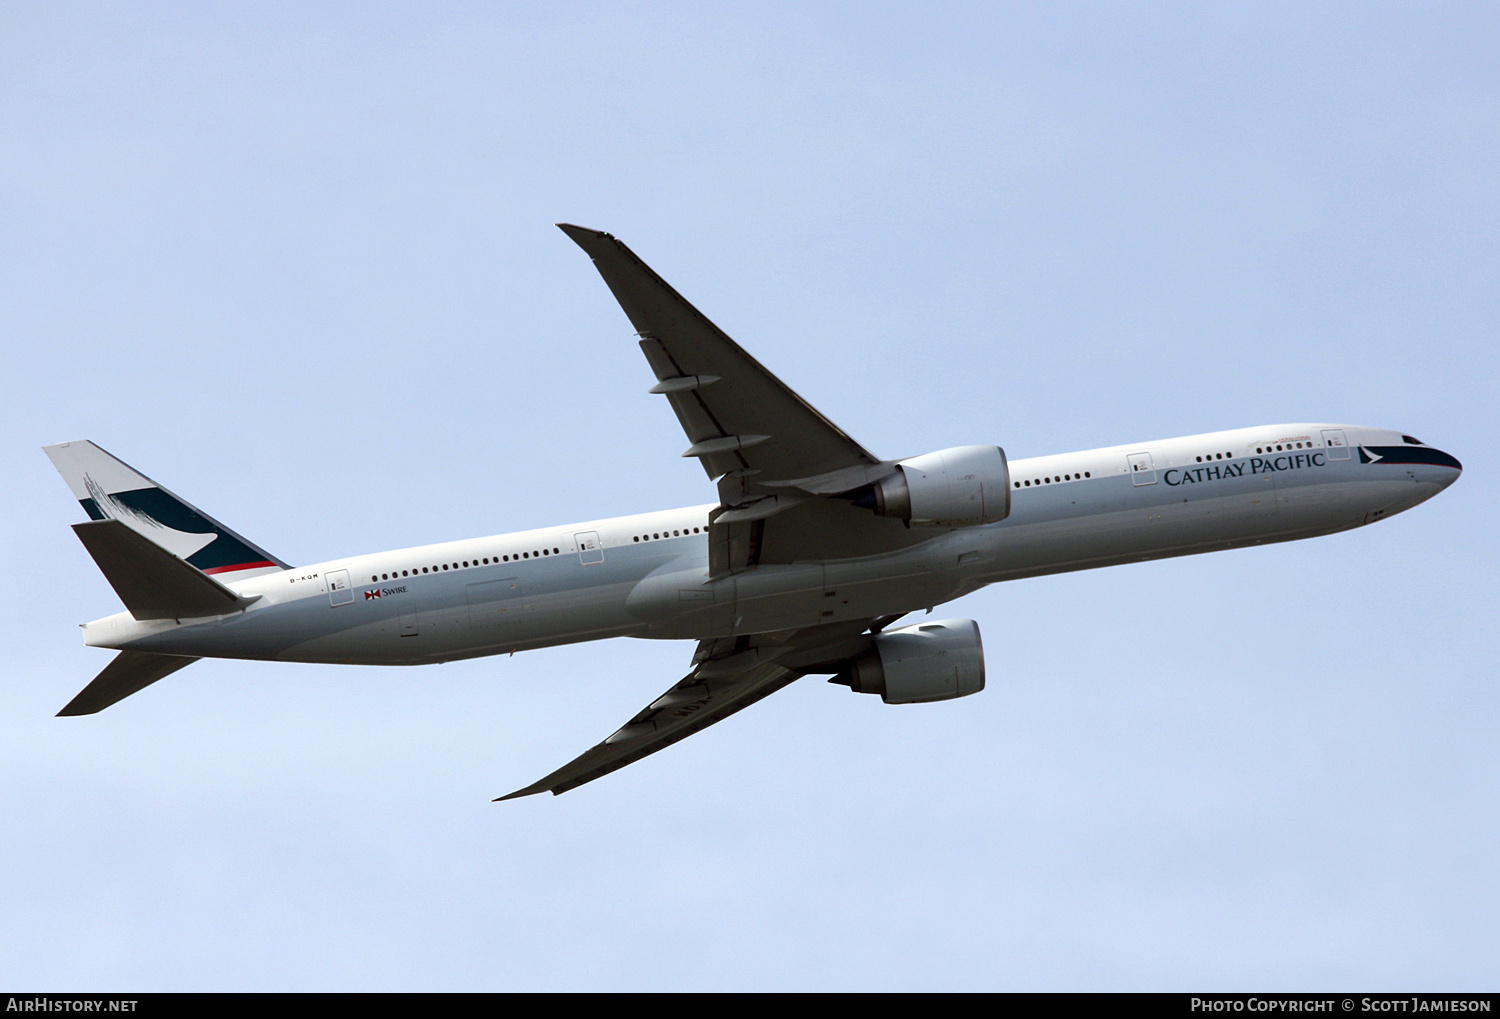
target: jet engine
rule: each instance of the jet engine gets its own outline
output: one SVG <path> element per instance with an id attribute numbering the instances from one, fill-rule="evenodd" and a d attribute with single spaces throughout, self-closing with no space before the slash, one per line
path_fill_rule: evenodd
<path id="1" fill-rule="evenodd" d="M 947 449 L 900 461 L 894 473 L 854 494 L 854 505 L 873 510 L 877 515 L 901 519 L 913 525 L 940 526 L 970 526 L 1001 521 L 1009 514 L 1011 484 L 1004 450 L 995 446 L 966 446 Z"/>
<path id="2" fill-rule="evenodd" d="M 856 692 L 879 694 L 886 704 L 918 703 L 951 699 L 979 692 L 984 686 L 984 666 L 982 645 L 977 622 L 966 619 L 947 619 L 902 627 L 877 634 L 872 646 L 851 661 L 831 682 L 849 686 Z"/>

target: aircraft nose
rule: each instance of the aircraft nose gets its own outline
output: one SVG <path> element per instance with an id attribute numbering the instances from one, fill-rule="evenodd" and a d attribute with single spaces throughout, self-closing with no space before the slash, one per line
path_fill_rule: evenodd
<path id="1" fill-rule="evenodd" d="M 1460 462 L 1450 454 L 1439 450 L 1433 450 L 1437 454 L 1436 461 L 1439 466 L 1443 466 L 1451 468 L 1461 474 L 1463 468 Z"/>
<path id="2" fill-rule="evenodd" d="M 1361 448 L 1361 459 L 1368 462 L 1381 462 L 1394 465 L 1398 464 L 1422 469 L 1422 473 L 1432 480 L 1453 481 L 1462 470 L 1462 464 L 1452 455 L 1434 447 L 1418 445 L 1404 445 L 1385 447 Z"/>
<path id="3" fill-rule="evenodd" d="M 1435 479 L 1444 488 L 1452 484 L 1462 474 L 1462 464 L 1450 454 L 1437 450 L 1433 450 L 1437 455 L 1438 461 L 1432 473 L 1440 476 Z"/>
<path id="4" fill-rule="evenodd" d="M 1361 448 L 1361 461 L 1403 466 L 1414 481 L 1432 486 L 1426 498 L 1444 489 L 1456 481 L 1462 471 L 1462 464 L 1451 454 L 1430 446 L 1404 443 L 1400 446 Z"/>
<path id="5" fill-rule="evenodd" d="M 1416 461 L 1410 468 L 1421 481 L 1435 486 L 1436 492 L 1445 489 L 1458 479 L 1462 471 L 1462 464 L 1450 454 L 1432 447 L 1427 447 L 1422 449 Z"/>

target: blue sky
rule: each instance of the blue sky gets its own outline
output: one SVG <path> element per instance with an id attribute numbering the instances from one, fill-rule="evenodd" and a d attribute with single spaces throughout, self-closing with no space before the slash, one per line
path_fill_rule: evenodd
<path id="1" fill-rule="evenodd" d="M 1213 5 L 10 5 L 0 18 L 0 321 L 10 578 L 2 594 L 10 670 L 0 708 L 0 981 L 20 989 L 1469 989 L 1493 984 L 1500 844 L 1495 551 L 1497 80 L 1493 6 Z M 67 527 L 80 513 L 38 447 L 88 437 L 292 562 L 711 500 L 617 306 L 557 220 L 610 230 L 830 418 L 883 457 L 991 441 L 1019 457 L 1276 421 L 1338 420 L 1402 429 L 1456 454 L 1466 476 L 1439 499 L 1381 524 L 1325 539 L 1001 585 L 949 606 L 984 628 L 990 686 L 977 698 L 893 708 L 810 679 L 661 754 L 568 795 L 488 804 L 591 746 L 687 671 L 689 645 L 621 640 L 413 670 L 202 662 L 96 717 L 51 717 L 108 660 L 74 629 L 118 604 Z"/>

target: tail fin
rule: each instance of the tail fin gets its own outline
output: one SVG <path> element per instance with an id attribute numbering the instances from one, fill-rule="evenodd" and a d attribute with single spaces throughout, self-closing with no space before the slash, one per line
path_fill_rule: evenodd
<path id="1" fill-rule="evenodd" d="M 156 545 L 208 574 L 236 580 L 291 567 L 130 467 L 90 441 L 76 441 L 43 448 L 92 521 L 116 519 Z"/>

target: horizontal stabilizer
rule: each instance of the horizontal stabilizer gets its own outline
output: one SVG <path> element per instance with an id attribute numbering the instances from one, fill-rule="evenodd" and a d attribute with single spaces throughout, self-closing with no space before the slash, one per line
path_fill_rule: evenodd
<path id="1" fill-rule="evenodd" d="M 197 658 L 140 652 L 124 651 L 115 657 L 108 666 L 59 712 L 58 716 L 74 716 L 96 713 L 174 672 L 198 660 Z"/>
<path id="2" fill-rule="evenodd" d="M 200 570 L 157 545 L 121 521 L 106 519 L 74 524 L 73 529 L 134 618 L 141 620 L 200 617 L 224 614 L 245 608 L 260 596 L 245 598 L 230 590 Z"/>

